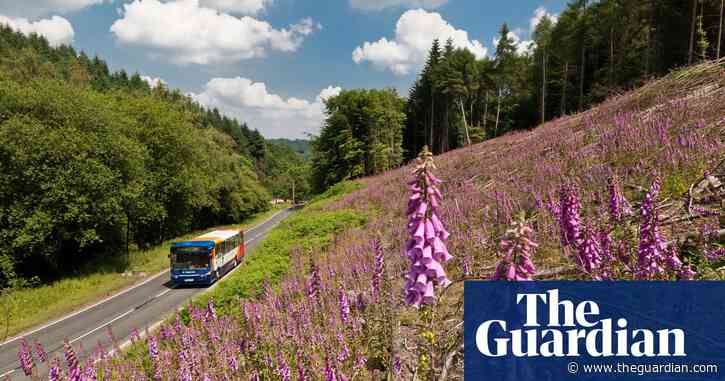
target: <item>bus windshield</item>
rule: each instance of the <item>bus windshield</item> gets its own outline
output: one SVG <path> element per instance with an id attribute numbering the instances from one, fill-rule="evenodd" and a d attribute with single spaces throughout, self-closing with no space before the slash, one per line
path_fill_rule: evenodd
<path id="1" fill-rule="evenodd" d="M 209 267 L 210 257 L 208 253 L 204 252 L 185 253 L 181 252 L 181 253 L 178 252 L 173 255 L 173 269 L 178 270 L 184 270 L 205 269 Z"/>

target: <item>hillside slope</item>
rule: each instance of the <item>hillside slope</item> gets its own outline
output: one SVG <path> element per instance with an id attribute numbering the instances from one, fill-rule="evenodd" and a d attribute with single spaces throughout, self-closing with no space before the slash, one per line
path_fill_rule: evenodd
<path id="1" fill-rule="evenodd" d="M 462 279 L 490 279 L 500 259 L 500 242 L 511 222 L 517 220 L 533 229 L 531 259 L 538 270 L 534 278 L 703 279 L 723 279 L 722 259 L 715 256 L 722 245 L 725 165 L 718 165 L 725 157 L 725 60 L 679 71 L 635 91 L 616 97 L 585 113 L 556 120 L 532 131 L 513 134 L 433 158 L 443 197 L 437 211 L 451 235 L 446 243 L 454 259 L 444 264 L 452 285 L 444 290 L 436 286 L 436 305 L 415 309 L 405 303 L 405 278 L 411 263 L 404 253 L 409 236 L 406 213 L 411 166 L 360 181 L 366 186 L 322 207 L 322 212 L 356 211 L 369 216 L 366 225 L 339 233 L 322 248 L 292 249 L 288 254 L 294 263 L 290 272 L 279 279 L 279 287 L 259 286 L 257 295 L 229 304 L 234 295 L 226 295 L 225 311 L 232 316 L 218 316 L 211 301 L 205 311 L 194 307 L 146 341 L 147 348 L 122 363 L 101 360 L 96 369 L 121 379 L 140 374 L 183 375 L 188 378 L 283 379 L 293 372 L 309 380 L 370 379 L 450 379 L 462 380 Z M 562 240 L 559 220 L 576 221 L 588 247 L 598 247 L 600 261 L 578 262 L 580 241 Z M 647 236 L 658 229 L 656 242 L 648 250 L 685 263 L 662 262 L 662 271 L 644 271 L 639 233 Z M 224 354 L 203 362 L 197 356 L 205 351 Z M 648 228 L 640 229 L 640 210 L 644 211 Z M 195 350 L 188 358 L 187 339 L 193 341 Z M 610 192 L 613 188 L 614 212 L 610 214 Z"/>
<path id="2" fill-rule="evenodd" d="M 611 99 L 586 112 L 556 120 L 536 129 L 512 134 L 435 157 L 436 175 L 444 181 L 440 186 L 443 197 L 438 213 L 449 232 L 448 250 L 455 257 L 444 266 L 454 284 L 433 311 L 421 315 L 403 304 L 404 277 L 411 263 L 405 255 L 405 243 L 410 237 L 406 227 L 406 201 L 410 195 L 406 183 L 412 179 L 410 166 L 362 181 L 367 187 L 348 196 L 330 208 L 376 209 L 381 212 L 363 231 L 339 240 L 332 252 L 367 250 L 376 241 L 385 248 L 384 261 L 392 290 L 382 293 L 390 298 L 379 301 L 381 307 L 365 319 L 392 321 L 392 325 L 381 325 L 379 329 L 364 333 L 363 341 L 394 337 L 380 353 L 367 353 L 368 359 L 375 357 L 384 363 L 397 357 L 403 358 L 403 372 L 426 371 L 431 361 L 437 375 L 462 341 L 462 284 L 456 280 L 491 278 L 501 257 L 501 240 L 513 220 L 523 213 L 538 246 L 531 258 L 538 271 L 535 278 L 598 279 L 688 279 L 694 270 L 696 279 L 724 279 L 722 252 L 725 208 L 723 180 L 725 172 L 725 59 L 674 72 L 635 91 Z M 666 252 L 673 248 L 683 265 L 675 270 L 661 259 L 662 272 L 647 273 L 638 251 L 641 247 L 640 208 L 647 193 L 654 197 L 660 242 L 669 242 Z M 563 206 L 559 196 L 575 191 L 581 204 L 579 222 L 581 232 L 599 247 L 600 263 L 581 263 L 574 244 L 563 245 L 559 220 Z M 373 254 L 363 264 L 330 264 L 337 272 L 376 268 Z M 662 179 L 659 196 L 650 191 L 655 178 Z M 622 216 L 617 219 L 610 213 L 613 198 Z M 457 377 L 461 377 L 463 356 L 457 356 Z M 432 353 L 434 357 L 421 364 L 419 353 Z M 413 341 L 419 349 L 410 351 Z"/>

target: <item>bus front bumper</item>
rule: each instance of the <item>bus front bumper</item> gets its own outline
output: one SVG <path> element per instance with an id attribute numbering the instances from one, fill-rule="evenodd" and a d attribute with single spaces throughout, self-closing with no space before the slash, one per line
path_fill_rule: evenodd
<path id="1" fill-rule="evenodd" d="M 214 278 L 211 272 L 207 273 L 201 274 L 171 274 L 171 281 L 179 285 L 183 285 L 185 284 L 189 285 L 200 284 L 204 284 L 208 285 L 214 282 Z"/>

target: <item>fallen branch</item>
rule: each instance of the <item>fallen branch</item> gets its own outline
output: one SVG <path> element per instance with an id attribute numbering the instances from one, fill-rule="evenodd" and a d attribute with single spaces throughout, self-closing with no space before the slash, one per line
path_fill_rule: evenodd
<path id="1" fill-rule="evenodd" d="M 455 348 L 447 354 L 443 369 L 440 376 L 439 381 L 444 381 L 447 379 L 449 371 L 453 363 L 455 357 L 458 353 L 463 351 L 464 346 L 463 342 L 457 347 Z"/>

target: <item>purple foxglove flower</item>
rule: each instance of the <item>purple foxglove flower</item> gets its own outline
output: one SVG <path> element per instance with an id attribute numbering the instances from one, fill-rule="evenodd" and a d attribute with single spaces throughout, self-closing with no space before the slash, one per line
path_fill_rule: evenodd
<path id="1" fill-rule="evenodd" d="M 577 258 L 582 271 L 591 276 L 595 280 L 601 280 L 602 251 L 598 238 L 588 226 L 584 226 L 584 240 L 579 246 L 577 253 Z"/>
<path id="2" fill-rule="evenodd" d="M 307 295 L 310 299 L 317 300 L 317 297 L 320 290 L 321 278 L 320 280 L 319 270 L 316 264 L 313 262 L 311 265 L 311 272 L 309 284 L 307 288 Z"/>
<path id="3" fill-rule="evenodd" d="M 581 205 L 577 192 L 572 186 L 563 186 L 560 191 L 561 214 L 560 221 L 562 237 L 562 246 L 568 246 L 570 245 L 577 249 L 581 243 L 581 234 L 582 224 L 580 215 Z"/>
<path id="4" fill-rule="evenodd" d="M 677 254 L 677 249 L 673 243 L 667 251 L 666 260 L 667 267 L 672 271 L 679 271 L 682 267 L 682 263 Z"/>
<path id="5" fill-rule="evenodd" d="M 533 240 L 533 231 L 522 218 L 522 220 L 511 222 L 511 228 L 507 230 L 503 238 L 500 243 L 501 252 L 504 253 L 491 279 L 496 280 L 518 281 L 523 280 L 531 280 L 536 272 L 535 266 L 531 260 L 531 257 L 538 246 Z"/>
<path id="6" fill-rule="evenodd" d="M 49 381 L 59 381 L 61 376 L 61 372 L 56 358 L 56 361 L 53 361 L 53 365 L 50 367 L 48 377 L 49 377 Z"/>
<path id="7" fill-rule="evenodd" d="M 346 293 L 341 287 L 338 292 L 338 297 L 340 313 L 340 318 L 343 324 L 346 324 L 348 321 L 350 312 L 350 308 Z"/>
<path id="8" fill-rule="evenodd" d="M 256 370 L 255 371 L 254 370 L 250 376 L 249 381 L 259 381 L 260 379 L 258 374 Z"/>
<path id="9" fill-rule="evenodd" d="M 708 252 L 706 253 L 706 257 L 711 261 L 715 261 L 720 260 L 724 255 L 725 257 L 725 248 L 720 248 Z"/>
<path id="10" fill-rule="evenodd" d="M 291 372 L 284 359 L 278 351 L 276 355 L 278 364 L 276 369 L 275 372 L 276 373 L 280 376 L 283 381 L 290 381 L 291 377 Z"/>
<path id="11" fill-rule="evenodd" d="M 374 243 L 375 261 L 375 267 L 372 279 L 372 291 L 373 299 L 377 300 L 380 290 L 380 284 L 384 269 L 384 259 L 382 245 L 379 240 Z"/>
<path id="12" fill-rule="evenodd" d="M 34 343 L 35 351 L 38 357 L 42 363 L 46 363 L 48 360 L 47 353 L 44 348 L 42 344 L 38 341 L 36 340 Z"/>
<path id="13" fill-rule="evenodd" d="M 18 358 L 22 369 L 26 376 L 31 377 L 33 372 L 33 369 L 35 365 L 31 350 L 25 338 L 23 338 L 20 343 L 20 348 L 18 354 Z"/>
<path id="14" fill-rule="evenodd" d="M 297 352 L 296 357 L 297 379 L 297 381 L 307 381 L 309 380 L 306 374 L 306 372 L 302 357 L 301 358 L 300 352 Z"/>
<path id="15" fill-rule="evenodd" d="M 422 304 L 435 304 L 435 296 L 434 285 L 445 287 L 451 284 L 442 265 L 452 258 L 445 244 L 449 236 L 438 215 L 438 211 L 441 194 L 436 186 L 442 182 L 434 176 L 432 171 L 435 167 L 432 155 L 425 147 L 416 162 L 413 173 L 415 177 L 409 184 L 412 194 L 408 202 L 408 208 L 407 212 L 409 220 L 407 227 L 410 238 L 406 245 L 406 254 L 410 261 L 411 266 L 408 273 L 405 287 L 406 303 L 417 308 Z"/>
<path id="16" fill-rule="evenodd" d="M 663 264 L 666 245 L 659 232 L 658 225 L 659 222 L 655 204 L 660 190 L 661 183 L 660 178 L 656 176 L 649 191 L 646 195 L 640 210 L 641 217 L 640 234 L 640 239 L 638 251 L 638 270 L 637 277 L 641 279 L 650 279 L 664 272 Z"/>
<path id="17" fill-rule="evenodd" d="M 97 374 L 92 362 L 88 359 L 85 366 L 84 371 L 83 380 L 86 381 L 97 381 Z"/>
<path id="18" fill-rule="evenodd" d="M 393 370 L 396 375 L 399 375 L 401 372 L 401 365 L 400 358 L 396 356 L 395 357 L 393 363 Z"/>
<path id="19" fill-rule="evenodd" d="M 215 321 L 217 320 L 217 316 L 214 304 L 213 298 L 209 298 L 207 305 L 207 307 L 205 317 L 207 320 L 211 320 Z"/>
<path id="20" fill-rule="evenodd" d="M 81 381 L 81 371 L 79 363 L 76 355 L 68 341 L 66 340 L 64 343 L 64 353 L 66 361 L 69 371 L 69 381 Z"/>
<path id="21" fill-rule="evenodd" d="M 336 373 L 335 369 L 330 366 L 329 362 L 326 362 L 326 366 L 324 370 L 324 380 L 327 381 L 337 381 Z"/>

